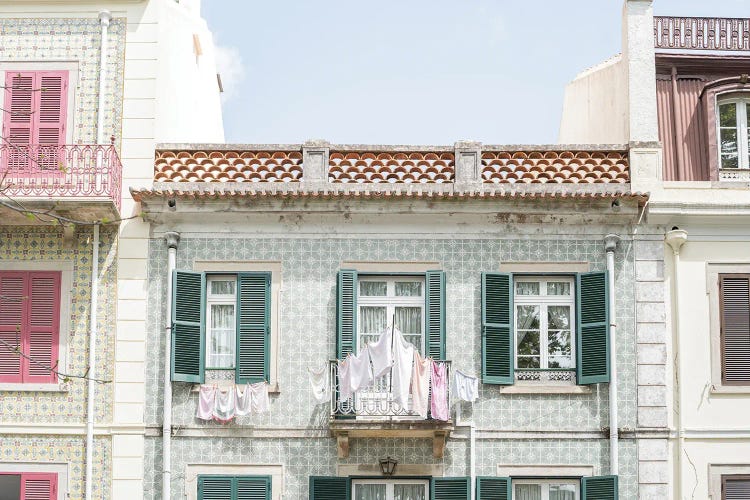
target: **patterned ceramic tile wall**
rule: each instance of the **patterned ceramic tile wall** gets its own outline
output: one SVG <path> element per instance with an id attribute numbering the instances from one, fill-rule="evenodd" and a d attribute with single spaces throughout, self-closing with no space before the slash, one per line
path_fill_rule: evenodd
<path id="1" fill-rule="evenodd" d="M 65 243 L 62 231 L 58 229 L 38 226 L 18 227 L 0 227 L 0 270 L 4 262 L 35 261 L 45 260 L 70 261 L 73 266 L 70 310 L 71 314 L 68 325 L 67 372 L 80 375 L 85 373 L 88 365 L 89 326 L 91 291 L 91 230 L 78 231 L 70 244 Z M 86 419 L 86 380 L 74 379 L 68 385 L 68 391 L 59 393 L 11 392 L 0 392 L 0 419 L 5 423 L 84 423 Z M 113 374 L 116 287 L 116 272 L 114 260 L 116 248 L 116 230 L 105 228 L 100 233 L 99 265 L 101 274 L 98 317 L 100 337 L 97 344 L 98 378 L 111 381 Z M 97 423 L 106 423 L 111 421 L 112 384 L 102 384 L 97 387 L 95 407 Z"/>
<path id="2" fill-rule="evenodd" d="M 23 462 L 54 463 L 64 463 L 68 465 L 68 493 L 67 500 L 79 500 L 84 498 L 85 485 L 83 479 L 85 468 L 85 437 L 30 437 L 0 436 L 0 471 L 3 463 Z M 95 438 L 93 454 L 93 481 L 92 486 L 93 498 L 105 499 L 110 497 L 111 487 L 111 440 L 107 438 Z"/>
<path id="3" fill-rule="evenodd" d="M 7 63 L 13 61 L 25 62 L 74 61 L 78 63 L 78 79 L 75 91 L 75 109 L 73 139 L 75 143 L 96 143 L 96 135 L 99 85 L 99 71 L 101 28 L 97 17 L 87 18 L 26 18 L 0 19 L 0 61 Z M 110 24 L 108 37 L 109 49 L 107 61 L 109 78 L 107 83 L 104 107 L 104 129 L 107 136 L 114 134 L 118 142 L 121 135 L 121 125 L 125 36 L 125 19 L 113 19 Z"/>
<path id="4" fill-rule="evenodd" d="M 195 260 L 232 261 L 270 260 L 282 262 L 282 281 L 279 395 L 273 395 L 269 414 L 239 418 L 228 427 L 304 429 L 325 437 L 327 430 L 327 406 L 315 406 L 307 384 L 307 368 L 332 357 L 335 345 L 335 276 L 341 261 L 438 261 L 447 274 L 447 352 L 457 368 L 479 374 L 481 367 L 480 336 L 480 272 L 498 270 L 502 261 L 589 261 L 593 271 L 606 268 L 603 238 L 573 238 L 564 236 L 534 239 L 333 239 L 297 238 L 182 238 L 177 253 L 177 269 L 191 269 Z M 251 439 L 193 438 L 180 437 L 174 440 L 176 472 L 184 472 L 184 464 L 194 461 L 218 463 L 236 461 L 270 463 L 285 463 L 286 498 L 304 498 L 309 474 L 331 474 L 337 462 L 334 439 L 324 438 Z M 605 385 L 586 395 L 501 395 L 499 387 L 482 385 L 474 413 L 480 429 L 503 430 L 598 430 L 608 425 L 608 393 Z M 608 461 L 607 440 L 480 440 L 480 473 L 494 474 L 500 456 L 517 463 L 593 463 L 606 473 Z M 636 406 L 635 380 L 633 255 L 631 241 L 623 241 L 616 253 L 620 419 L 622 427 L 635 427 Z M 148 315 L 149 341 L 147 371 L 146 424 L 160 424 L 164 285 L 167 247 L 162 239 L 153 239 L 149 250 L 149 305 Z M 406 458 L 404 463 L 433 463 L 431 441 L 416 439 L 351 440 L 351 456 L 340 463 L 373 463 L 387 454 Z M 194 418 L 197 397 L 185 384 L 174 384 L 173 419 L 177 427 L 197 426 L 209 428 L 220 424 L 201 424 Z M 466 474 L 466 441 L 450 439 L 443 463 L 448 474 Z M 623 491 L 636 492 L 635 447 L 623 446 Z M 152 455 L 160 444 L 153 440 L 147 449 L 147 465 Z M 146 479 L 147 487 L 159 489 L 158 478 Z M 175 489 L 182 491 L 181 479 L 175 476 Z"/>

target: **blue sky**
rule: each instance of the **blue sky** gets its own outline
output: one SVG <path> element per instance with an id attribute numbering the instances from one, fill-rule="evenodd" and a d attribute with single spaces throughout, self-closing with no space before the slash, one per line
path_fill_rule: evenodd
<path id="1" fill-rule="evenodd" d="M 220 68 L 225 85 L 224 122 L 227 142 L 253 143 L 296 143 L 315 138 L 337 143 L 448 144 L 464 138 L 495 144 L 556 143 L 565 84 L 582 70 L 620 52 L 622 0 L 407 0 L 382 0 L 375 2 L 332 0 L 204 0 L 203 12 L 219 46 Z M 750 0 L 654 0 L 655 15 L 750 16 Z"/>

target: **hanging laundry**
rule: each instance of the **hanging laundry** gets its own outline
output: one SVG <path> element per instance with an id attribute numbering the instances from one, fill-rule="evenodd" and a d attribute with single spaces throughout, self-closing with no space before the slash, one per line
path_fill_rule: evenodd
<path id="1" fill-rule="evenodd" d="M 411 381 L 411 391 L 412 411 L 416 413 L 422 418 L 426 419 L 428 411 L 428 400 L 430 385 L 430 378 L 432 367 L 432 360 L 429 358 L 423 358 L 415 348 L 414 353 L 413 371 Z"/>
<path id="2" fill-rule="evenodd" d="M 466 374 L 459 370 L 455 370 L 454 377 L 454 394 L 457 399 L 469 402 L 474 402 L 478 397 L 478 378 Z"/>
<path id="3" fill-rule="evenodd" d="M 199 391 L 198 407 L 197 408 L 196 418 L 203 420 L 213 420 L 216 392 L 216 388 L 213 386 L 205 385 L 201 385 Z"/>
<path id="4" fill-rule="evenodd" d="M 376 380 L 388 374 L 393 366 L 392 341 L 393 337 L 393 333 L 390 327 L 382 333 L 377 341 L 368 343 L 373 370 L 373 377 Z"/>
<path id="5" fill-rule="evenodd" d="M 251 394 L 251 409 L 253 414 L 258 414 L 266 412 L 269 410 L 269 404 L 268 385 L 265 381 L 253 384 L 249 384 L 247 387 Z"/>
<path id="6" fill-rule="evenodd" d="M 216 394 L 213 418 L 214 420 L 222 423 L 226 423 L 232 420 L 235 415 L 235 388 L 231 387 L 226 390 L 216 388 Z"/>
<path id="7" fill-rule="evenodd" d="M 447 371 L 445 363 L 433 362 L 432 366 L 431 383 L 431 417 L 436 420 L 446 421 L 449 420 L 449 414 L 447 396 Z"/>
<path id="8" fill-rule="evenodd" d="M 351 385 L 352 387 L 350 365 L 349 360 L 352 356 L 348 356 L 344 361 L 338 361 L 337 368 L 339 395 L 340 400 L 343 401 L 351 398 L 352 394 Z"/>
<path id="9" fill-rule="evenodd" d="M 243 416 L 248 415 L 251 411 L 252 392 L 249 388 L 249 384 L 246 384 L 243 391 L 240 385 L 235 386 L 236 395 L 236 405 L 235 412 L 236 416 Z"/>
<path id="10" fill-rule="evenodd" d="M 329 368 L 328 363 L 324 363 L 318 368 L 308 368 L 310 382 L 314 398 L 317 403 L 321 404 L 329 401 Z"/>
<path id="11" fill-rule="evenodd" d="M 369 351 L 366 347 L 356 356 L 353 355 L 348 358 L 349 363 L 350 383 L 350 387 L 351 393 L 355 393 L 361 390 L 367 389 L 372 384 L 372 371 L 370 361 L 370 355 Z"/>
<path id="12" fill-rule="evenodd" d="M 393 400 L 404 409 L 408 409 L 409 389 L 412 373 L 412 366 L 414 359 L 414 346 L 405 340 L 398 329 L 394 329 L 394 363 L 392 373 L 392 392 Z"/>

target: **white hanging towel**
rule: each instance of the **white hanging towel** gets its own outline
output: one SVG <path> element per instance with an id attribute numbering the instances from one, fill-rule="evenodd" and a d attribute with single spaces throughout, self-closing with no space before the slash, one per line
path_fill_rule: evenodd
<path id="1" fill-rule="evenodd" d="M 412 411 L 418 414 L 421 418 L 426 419 L 428 411 L 428 400 L 430 385 L 430 374 L 432 370 L 432 360 L 429 358 L 423 358 L 418 351 L 414 348 L 414 359 L 411 388 L 412 404 Z"/>
<path id="2" fill-rule="evenodd" d="M 348 356 L 344 361 L 338 361 L 337 368 L 339 395 L 340 400 L 343 401 L 351 398 L 352 394 L 351 389 L 351 373 L 349 360 L 351 356 Z"/>
<path id="3" fill-rule="evenodd" d="M 328 363 L 323 363 L 321 367 L 317 368 L 308 368 L 310 382 L 314 398 L 317 403 L 321 404 L 329 401 L 329 374 Z"/>
<path id="4" fill-rule="evenodd" d="M 252 392 L 249 388 L 249 384 L 246 384 L 243 391 L 239 385 L 235 386 L 236 396 L 236 407 L 235 412 L 236 416 L 243 416 L 247 415 L 251 412 L 251 408 Z"/>
<path id="5" fill-rule="evenodd" d="M 234 386 L 226 390 L 216 389 L 216 394 L 213 419 L 216 421 L 223 423 L 227 423 L 233 419 L 235 415 L 235 391 Z"/>
<path id="6" fill-rule="evenodd" d="M 478 378 L 466 374 L 459 370 L 455 370 L 454 375 L 454 379 L 455 395 L 457 399 L 469 402 L 474 402 L 478 397 Z"/>
<path id="7" fill-rule="evenodd" d="M 369 350 L 365 347 L 358 355 L 349 357 L 350 385 L 351 393 L 355 393 L 361 390 L 368 388 L 372 382 L 372 373 L 370 361 L 370 355 Z"/>
<path id="8" fill-rule="evenodd" d="M 373 376 L 375 380 L 380 378 L 389 373 L 393 365 L 392 340 L 393 338 L 391 329 L 389 326 L 380 336 L 378 341 L 368 343 L 373 370 Z"/>
<path id="9" fill-rule="evenodd" d="M 269 410 L 269 404 L 268 385 L 265 381 L 253 384 L 249 384 L 247 389 L 251 392 L 251 409 L 253 414 L 258 414 L 266 412 Z"/>
<path id="10" fill-rule="evenodd" d="M 197 409 L 196 418 L 203 420 L 213 420 L 216 392 L 216 388 L 213 386 L 205 385 L 201 385 L 199 391 L 198 407 Z"/>
<path id="11" fill-rule="evenodd" d="M 392 395 L 395 402 L 404 409 L 408 409 L 409 390 L 412 373 L 412 367 L 414 359 L 414 346 L 405 341 L 399 330 L 395 328 L 394 335 L 394 363 L 392 373 Z"/>

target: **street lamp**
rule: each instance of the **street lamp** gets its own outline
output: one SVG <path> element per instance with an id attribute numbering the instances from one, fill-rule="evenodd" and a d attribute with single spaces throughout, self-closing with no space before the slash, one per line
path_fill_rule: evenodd
<path id="1" fill-rule="evenodd" d="M 394 459 L 389 456 L 387 458 L 379 460 L 380 468 L 383 475 L 388 476 L 392 476 L 394 473 L 398 462 Z"/>

